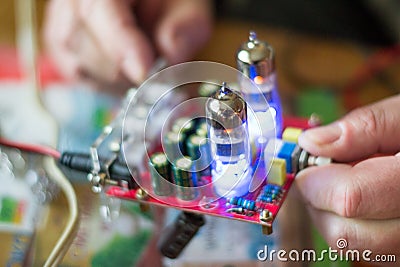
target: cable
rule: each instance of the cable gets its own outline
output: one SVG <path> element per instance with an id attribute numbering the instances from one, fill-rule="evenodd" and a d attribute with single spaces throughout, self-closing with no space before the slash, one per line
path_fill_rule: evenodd
<path id="1" fill-rule="evenodd" d="M 66 196 L 68 205 L 70 212 L 69 218 L 66 226 L 64 230 L 47 260 L 44 266 L 47 267 L 57 266 L 61 261 L 66 253 L 71 243 L 79 225 L 79 216 L 77 200 L 74 189 L 62 172 L 59 169 L 56 165 L 54 158 L 46 157 L 43 163 L 45 168 L 49 175 L 60 187 Z"/>
<path id="2" fill-rule="evenodd" d="M 18 149 L 23 151 L 40 154 L 52 157 L 56 159 L 58 159 L 61 157 L 61 153 L 55 149 L 47 146 L 38 145 L 25 143 L 17 142 L 6 139 L 0 137 L 0 145 L 6 146 Z"/>

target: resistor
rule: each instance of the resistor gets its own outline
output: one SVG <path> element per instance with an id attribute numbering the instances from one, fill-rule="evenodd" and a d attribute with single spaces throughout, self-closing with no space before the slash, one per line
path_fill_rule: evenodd
<path id="1" fill-rule="evenodd" d="M 235 205 L 244 208 L 244 209 L 254 211 L 256 208 L 256 204 L 254 200 L 251 200 L 239 197 L 233 197 L 228 200 L 228 201 L 231 205 Z"/>

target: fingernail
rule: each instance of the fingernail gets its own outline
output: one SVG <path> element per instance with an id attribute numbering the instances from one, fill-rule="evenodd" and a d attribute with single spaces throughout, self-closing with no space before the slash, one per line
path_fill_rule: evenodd
<path id="1" fill-rule="evenodd" d="M 400 152 L 399 152 L 394 156 L 396 156 L 400 157 Z"/>
<path id="2" fill-rule="evenodd" d="M 333 123 L 329 125 L 316 128 L 310 129 L 306 131 L 302 134 L 301 138 L 306 139 L 311 142 L 317 145 L 324 145 L 332 143 L 339 139 L 342 133 L 341 126 L 337 123 Z"/>

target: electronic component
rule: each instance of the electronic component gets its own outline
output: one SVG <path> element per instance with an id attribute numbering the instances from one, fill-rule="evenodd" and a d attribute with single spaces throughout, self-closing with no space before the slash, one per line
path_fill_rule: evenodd
<path id="1" fill-rule="evenodd" d="M 163 142 L 163 149 L 165 152 L 169 161 L 172 162 L 176 161 L 176 160 L 184 155 L 184 135 L 178 132 L 176 132 L 170 131 L 172 132 L 168 132 L 164 135 Z"/>
<path id="2" fill-rule="evenodd" d="M 292 173 L 292 159 L 294 156 L 293 154 L 296 148 L 297 147 L 295 143 L 285 142 L 284 142 L 277 156 L 280 158 L 284 159 L 286 162 L 286 172 L 288 173 Z"/>
<path id="3" fill-rule="evenodd" d="M 60 164 L 61 164 L 70 168 L 87 173 L 89 173 L 88 177 L 92 179 L 98 179 L 94 177 L 98 177 L 99 181 L 95 182 L 98 184 L 115 184 L 127 189 L 133 189 L 138 187 L 132 175 L 138 177 L 139 175 L 137 169 L 131 169 L 136 173 L 131 173 L 125 163 L 118 159 L 114 159 L 111 163 L 104 159 L 99 159 L 99 166 L 101 173 L 108 173 L 109 178 L 103 175 L 95 176 L 90 173 L 93 167 L 90 154 L 79 153 L 69 152 L 63 152 L 59 160 Z"/>
<path id="4" fill-rule="evenodd" d="M 302 129 L 293 127 L 286 127 L 282 135 L 282 139 L 288 142 L 296 143 L 297 145 L 298 141 L 298 138 L 303 131 Z"/>
<path id="5" fill-rule="evenodd" d="M 277 200 L 280 200 L 283 193 L 282 187 L 278 185 L 272 184 L 266 184 L 268 185 L 264 186 L 257 200 L 266 203 L 271 203 Z"/>
<path id="6" fill-rule="evenodd" d="M 271 166 L 268 174 L 268 178 L 267 179 L 268 183 L 276 184 L 281 186 L 285 184 L 286 180 L 286 162 L 284 159 L 278 158 L 273 158 L 271 161 Z"/>
<path id="7" fill-rule="evenodd" d="M 151 177 L 152 185 L 153 190 L 156 195 L 161 196 L 166 196 L 171 195 L 173 191 L 173 187 L 170 185 L 173 181 L 171 170 L 171 166 L 165 154 L 159 152 L 151 155 L 149 163 L 149 168 Z"/>
<path id="8" fill-rule="evenodd" d="M 257 138 L 261 136 L 267 139 L 272 137 L 281 136 L 283 125 L 281 105 L 279 95 L 277 89 L 277 85 L 275 69 L 275 53 L 273 47 L 266 42 L 258 40 L 255 32 L 251 31 L 249 35 L 249 40 L 241 45 L 236 55 L 238 69 L 254 82 L 257 86 L 249 83 L 245 78 L 240 81 L 241 91 L 249 107 L 255 112 L 253 116 L 249 111 L 249 132 L 251 139 L 257 142 Z"/>
<path id="9" fill-rule="evenodd" d="M 295 174 L 304 169 L 311 166 L 320 166 L 328 164 L 332 162 L 331 158 L 310 155 L 309 153 L 301 148 L 297 145 L 293 143 L 284 141 L 280 139 L 271 139 L 268 143 L 265 149 L 264 154 L 265 166 L 271 166 L 272 170 L 272 163 L 277 157 L 285 161 L 286 171 L 288 173 L 293 173 Z M 268 174 L 270 177 L 271 173 Z"/>
<path id="10" fill-rule="evenodd" d="M 195 199 L 198 195 L 195 187 L 197 186 L 197 179 L 196 174 L 193 170 L 193 165 L 191 159 L 187 157 L 182 157 L 177 159 L 173 165 L 173 172 L 174 176 L 173 177 L 175 185 L 177 185 L 176 192 L 177 196 L 179 199 L 187 201 Z"/>
<path id="11" fill-rule="evenodd" d="M 211 154 L 213 158 L 212 171 L 212 177 L 215 190 L 218 195 L 227 197 L 236 196 L 242 196 L 248 192 L 252 174 L 249 165 L 251 161 L 250 156 L 250 148 L 247 131 L 247 107 L 246 103 L 240 95 L 227 87 L 226 83 L 223 83 L 222 87 L 206 102 L 206 113 L 208 128 L 208 134 L 211 144 Z"/>
<path id="12" fill-rule="evenodd" d="M 212 161 L 209 142 L 208 144 L 206 137 L 199 136 L 194 134 L 187 138 L 186 145 L 188 154 L 194 162 L 195 166 L 195 171 L 203 176 L 210 176 L 210 166 Z"/>
<path id="13" fill-rule="evenodd" d="M 207 137 L 207 125 L 206 121 L 203 121 L 199 123 L 199 125 L 196 130 L 196 134 L 200 136 Z"/>
<path id="14" fill-rule="evenodd" d="M 181 117 L 183 118 L 178 118 L 175 122 L 172 127 L 172 131 L 180 134 L 186 136 L 193 134 L 195 126 L 195 122 L 189 118 L 187 117 Z"/>
<path id="15" fill-rule="evenodd" d="M 167 227 L 162 234 L 158 243 L 158 247 L 162 254 L 167 257 L 173 259 L 177 258 L 185 247 L 195 235 L 198 231 L 205 223 L 205 219 L 203 215 L 192 213 L 186 212 L 182 212 L 177 218 L 173 224 Z"/>
<path id="16" fill-rule="evenodd" d="M 247 199 L 239 197 L 233 197 L 229 199 L 228 200 L 229 204 L 241 207 L 248 210 L 254 211 L 256 208 L 256 204 L 254 200 Z"/>

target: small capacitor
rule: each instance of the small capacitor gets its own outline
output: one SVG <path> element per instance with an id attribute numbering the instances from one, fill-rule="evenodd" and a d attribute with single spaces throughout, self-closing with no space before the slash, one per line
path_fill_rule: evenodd
<path id="1" fill-rule="evenodd" d="M 176 189 L 177 197 L 182 200 L 186 200 L 187 201 L 195 199 L 197 196 L 197 192 L 196 188 L 197 184 L 197 179 L 196 174 L 193 169 L 193 165 L 191 159 L 187 157 L 181 157 L 175 161 L 175 164 L 173 165 L 174 183 L 178 186 Z"/>
<path id="2" fill-rule="evenodd" d="M 257 86 L 251 85 L 245 77 L 239 81 L 243 96 L 251 109 L 255 112 L 254 116 L 249 113 L 249 129 L 251 137 L 255 143 L 260 135 L 266 138 L 274 137 L 276 130 L 276 136 L 280 136 L 282 131 L 282 112 L 279 94 L 278 95 L 275 67 L 275 53 L 273 47 L 267 43 L 258 39 L 255 32 L 251 31 L 249 35 L 248 41 L 242 44 L 237 53 L 237 64 L 238 68 L 244 75 L 252 80 Z"/>
<path id="3" fill-rule="evenodd" d="M 172 127 L 172 131 L 178 133 L 180 133 L 186 137 L 193 133 L 195 124 L 194 120 L 188 117 L 184 117 L 177 119 L 174 123 Z"/>
<path id="4" fill-rule="evenodd" d="M 200 136 L 207 137 L 207 125 L 206 121 L 201 121 L 203 122 L 200 122 L 196 130 L 196 134 Z"/>
<path id="5" fill-rule="evenodd" d="M 178 257 L 182 251 L 195 235 L 198 231 L 205 223 L 205 217 L 200 214 L 191 213 L 187 212 L 182 212 L 177 218 L 173 224 L 167 227 L 167 229 L 163 231 L 158 243 L 158 247 L 162 254 L 167 257 L 173 259 Z"/>
<path id="6" fill-rule="evenodd" d="M 184 149 L 184 136 L 180 133 L 171 131 L 166 133 L 163 138 L 163 148 L 169 161 L 172 162 L 176 161 L 179 158 L 183 156 L 185 152 Z"/>
<path id="7" fill-rule="evenodd" d="M 161 196 L 167 196 L 172 194 L 173 190 L 172 184 L 173 180 L 172 179 L 171 166 L 165 154 L 160 152 L 158 152 L 151 155 L 149 165 L 150 172 L 153 190 L 156 195 Z"/>
<path id="8" fill-rule="evenodd" d="M 208 129 L 208 136 L 210 140 L 211 148 L 211 155 L 213 156 L 212 173 L 213 186 L 218 195 L 227 197 L 236 196 L 242 196 L 248 192 L 251 180 L 250 159 L 250 148 L 247 129 L 247 107 L 246 103 L 240 95 L 227 87 L 226 83 L 223 83 L 222 87 L 212 96 L 207 100 L 206 107 L 206 113 Z"/>
<path id="9" fill-rule="evenodd" d="M 195 134 L 188 137 L 186 142 L 186 146 L 188 154 L 192 160 L 195 164 L 195 171 L 203 176 L 210 176 L 210 169 L 212 160 L 210 150 L 210 146 L 206 138 L 206 137 L 199 136 Z"/>

